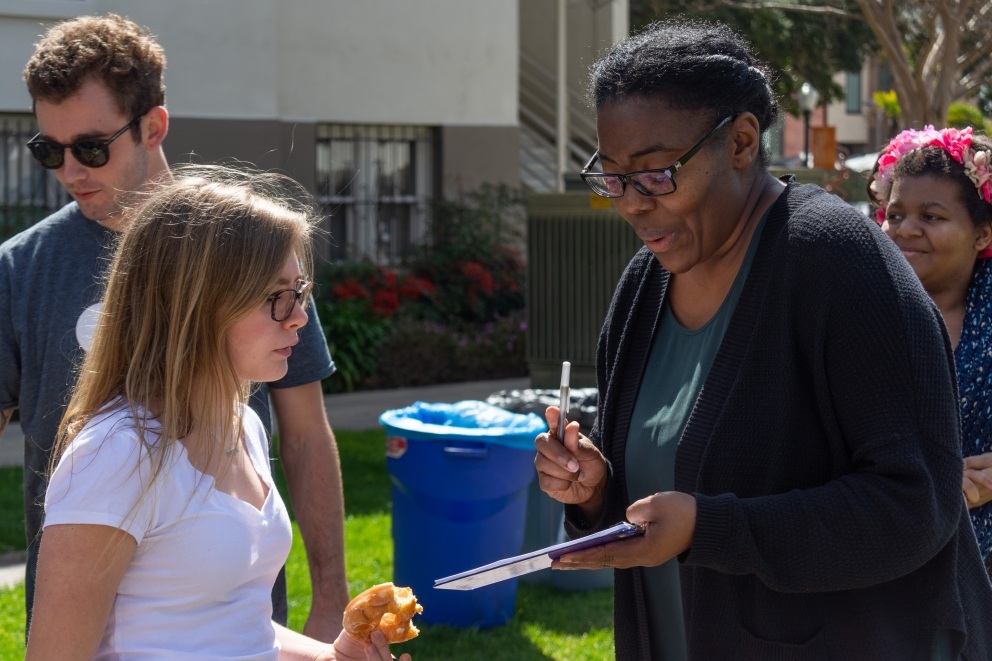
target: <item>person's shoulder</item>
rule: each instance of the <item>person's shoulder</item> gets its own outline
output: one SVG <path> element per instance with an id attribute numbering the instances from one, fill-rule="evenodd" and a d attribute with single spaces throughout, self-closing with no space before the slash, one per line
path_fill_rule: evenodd
<path id="1" fill-rule="evenodd" d="M 126 430 L 132 433 L 136 426 L 130 409 L 124 401 L 118 399 L 106 405 L 83 425 L 79 432 L 78 436 L 87 436 L 94 435 L 111 430 Z"/>
<path id="2" fill-rule="evenodd" d="M 849 203 L 815 185 L 790 183 L 785 189 L 771 212 L 777 214 L 788 234 L 790 248 L 804 260 L 809 254 L 830 255 L 836 252 L 843 253 L 853 257 L 878 258 L 881 253 L 889 253 L 885 246 L 889 241 L 877 224 Z"/>
<path id="3" fill-rule="evenodd" d="M 830 221 L 834 224 L 851 225 L 862 229 L 874 224 L 868 217 L 848 202 L 816 185 L 791 182 L 785 188 L 780 199 L 781 208 L 788 216 L 789 222 L 794 225 L 808 225 L 812 228 L 822 229 L 828 232 L 832 226 L 823 221 Z"/>
<path id="4" fill-rule="evenodd" d="M 16 234 L 0 244 L 0 255 L 14 255 L 26 251 L 33 251 L 44 245 L 57 240 L 66 232 L 72 230 L 81 220 L 85 220 L 75 202 L 70 203 L 29 227 Z"/>
<path id="5" fill-rule="evenodd" d="M 130 409 L 125 403 L 118 401 L 107 407 L 87 422 L 74 438 L 71 444 L 72 451 L 78 456 L 106 450 L 118 454 L 130 454 L 140 445 L 136 422 Z"/>

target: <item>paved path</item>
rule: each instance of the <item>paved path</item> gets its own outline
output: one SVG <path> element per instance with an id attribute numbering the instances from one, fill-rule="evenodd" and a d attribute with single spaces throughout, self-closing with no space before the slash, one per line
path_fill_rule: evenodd
<path id="1" fill-rule="evenodd" d="M 450 403 L 465 400 L 483 400 L 497 391 L 530 388 L 529 379 L 525 377 L 511 379 L 444 384 L 420 387 L 370 391 L 325 396 L 325 405 L 333 428 L 343 430 L 361 430 L 379 428 L 378 416 L 385 411 L 408 406 L 417 401 Z M 0 439 L 0 466 L 19 465 L 23 460 L 23 436 L 19 423 L 12 423 Z M 0 556 L 0 588 L 15 584 L 24 580 L 23 555 L 16 554 L 9 556 Z"/>
<path id="2" fill-rule="evenodd" d="M 525 377 L 511 379 L 444 384 L 412 388 L 391 389 L 332 395 L 325 398 L 325 404 L 332 427 L 336 429 L 353 430 L 379 428 L 378 417 L 384 411 L 408 406 L 417 401 L 436 403 L 441 402 L 451 403 L 464 400 L 485 400 L 489 395 L 502 390 L 530 388 L 529 379 Z"/>
<path id="3" fill-rule="evenodd" d="M 325 404 L 332 428 L 346 430 L 359 430 L 379 428 L 378 416 L 385 411 L 408 406 L 417 401 L 432 402 L 453 402 L 465 400 L 484 400 L 496 391 L 529 388 L 529 380 L 526 376 L 508 379 L 466 382 L 418 387 L 368 391 L 325 396 Z M 23 460 L 23 436 L 19 423 L 12 423 L 0 439 L 0 466 L 19 465 Z"/>
<path id="4" fill-rule="evenodd" d="M 19 583 L 24 581 L 25 573 L 25 555 L 22 551 L 21 553 L 4 554 L 0 554 L 0 588 L 11 587 Z"/>
<path id="5" fill-rule="evenodd" d="M 5 466 L 20 465 L 23 461 L 23 436 L 19 422 L 11 422 L 8 427 L 0 438 L 0 466 Z"/>

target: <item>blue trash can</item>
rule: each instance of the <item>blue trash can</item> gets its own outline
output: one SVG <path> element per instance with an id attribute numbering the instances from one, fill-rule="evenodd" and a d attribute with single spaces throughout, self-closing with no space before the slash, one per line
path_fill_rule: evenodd
<path id="1" fill-rule="evenodd" d="M 415 403 L 409 407 L 384 412 L 379 420 L 387 432 L 387 467 L 391 478 L 394 584 L 411 587 L 425 609 L 420 619 L 426 624 L 487 628 L 503 624 L 513 617 L 517 585 L 516 578 L 472 591 L 434 590 L 434 580 L 521 553 L 527 509 L 527 487 L 535 476 L 533 438 L 547 428 L 545 422 L 536 415 L 512 413 L 480 401 L 469 400 L 450 404 Z"/>

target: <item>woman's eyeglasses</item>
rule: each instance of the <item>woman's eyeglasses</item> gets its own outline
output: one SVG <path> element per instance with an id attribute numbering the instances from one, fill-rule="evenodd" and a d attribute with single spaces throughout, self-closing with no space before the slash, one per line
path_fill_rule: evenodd
<path id="1" fill-rule="evenodd" d="M 290 317 L 298 300 L 304 310 L 307 306 L 314 286 L 314 282 L 299 280 L 294 288 L 282 289 L 271 294 L 266 300 L 271 303 L 271 318 L 277 322 L 282 322 Z"/>
<path id="2" fill-rule="evenodd" d="M 100 168 L 108 163 L 110 155 L 109 146 L 129 129 L 142 120 L 140 116 L 130 122 L 110 137 L 106 139 L 84 139 L 68 145 L 64 145 L 53 141 L 39 138 L 40 133 L 27 143 L 28 148 L 36 160 L 46 169 L 60 169 L 64 164 L 64 154 L 66 149 L 70 150 L 74 158 L 81 164 L 90 168 Z"/>
<path id="3" fill-rule="evenodd" d="M 727 116 L 705 135 L 683 156 L 668 168 L 638 171 L 625 174 L 617 174 L 588 171 L 599 156 L 599 151 L 595 152 L 580 172 L 580 176 L 595 194 L 608 198 L 619 198 L 623 196 L 628 183 L 640 194 L 646 196 L 661 196 L 675 192 L 676 188 L 674 173 L 687 163 L 692 156 L 696 154 L 714 133 L 733 119 L 733 116 Z"/>

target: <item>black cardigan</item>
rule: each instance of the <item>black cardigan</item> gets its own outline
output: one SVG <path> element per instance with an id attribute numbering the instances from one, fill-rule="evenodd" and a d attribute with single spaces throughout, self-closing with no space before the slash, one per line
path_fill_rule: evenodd
<path id="1" fill-rule="evenodd" d="M 691 549 L 679 558 L 686 634 L 691 659 L 859 659 L 928 660 L 935 629 L 949 629 L 964 659 L 992 660 L 992 597 L 961 492 L 962 467 L 952 353 L 940 316 L 903 257 L 879 228 L 842 201 L 816 187 L 790 183 L 770 210 L 751 269 L 728 330 L 681 438 L 676 457 L 676 490 L 697 496 L 697 520 Z M 584 522 L 575 507 L 567 507 L 566 529 L 576 537 L 626 517 L 625 438 L 670 274 L 643 247 L 629 264 L 617 288 L 599 340 L 597 367 L 600 412 L 591 436 L 611 464 L 603 515 L 598 522 Z M 640 569 L 615 571 L 615 643 L 618 660 L 650 659 Z"/>

